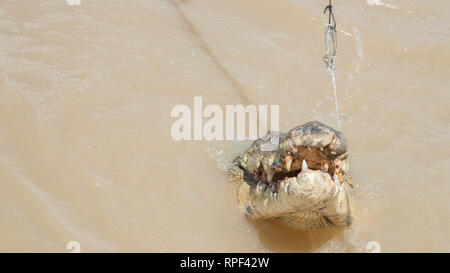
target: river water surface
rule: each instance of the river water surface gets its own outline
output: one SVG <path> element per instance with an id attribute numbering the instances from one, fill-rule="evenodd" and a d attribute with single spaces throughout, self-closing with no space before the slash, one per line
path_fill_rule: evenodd
<path id="1" fill-rule="evenodd" d="M 202 96 L 204 104 L 231 104 L 280 105 L 280 129 L 284 131 L 310 120 L 318 120 L 338 128 L 332 79 L 323 62 L 326 17 L 322 12 L 328 1 L 276 0 L 107 0 L 81 0 L 81 5 L 68 5 L 66 0 L 0 0 L 0 251 L 68 252 L 65 245 L 70 241 L 79 241 L 82 251 L 116 251 L 271 252 L 365 252 L 369 242 L 375 241 L 383 252 L 412 251 L 450 252 L 450 2 L 446 0 L 340 0 L 333 1 L 339 41 L 335 75 L 341 129 L 348 141 L 352 174 L 356 183 L 356 217 L 351 228 L 338 231 L 298 232 L 271 222 L 251 223 L 242 216 L 233 200 L 224 170 L 228 162 L 248 145 L 250 141 L 174 141 L 170 133 L 172 123 L 171 110 L 177 104 L 193 105 L 193 96 Z"/>

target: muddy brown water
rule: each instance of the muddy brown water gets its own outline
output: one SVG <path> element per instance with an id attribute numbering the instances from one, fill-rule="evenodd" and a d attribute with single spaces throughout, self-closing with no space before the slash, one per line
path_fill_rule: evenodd
<path id="1" fill-rule="evenodd" d="M 426 1 L 368 0 L 333 1 L 338 27 L 338 56 L 336 60 L 336 83 L 341 128 L 349 143 L 351 171 L 356 183 L 356 216 L 352 227 L 346 230 L 299 232 L 271 222 L 251 223 L 240 214 L 235 204 L 223 169 L 230 160 L 248 145 L 250 141 L 174 141 L 169 131 L 175 119 L 170 116 L 171 108 L 178 104 L 193 105 L 193 96 L 202 96 L 204 104 L 233 104 L 280 105 L 280 129 L 284 131 L 310 120 L 319 120 L 337 128 L 333 88 L 330 75 L 323 65 L 325 17 L 322 13 L 327 1 L 274 0 L 180 1 L 104 1 L 82 0 L 80 5 L 68 5 L 65 0 L 2 0 L 0 8 L 0 251 L 67 252 L 66 243 L 78 240 L 82 251 L 307 252 L 365 252 L 368 242 L 377 241 L 382 251 L 450 251 L 450 68 L 450 3 L 445 0 Z"/>

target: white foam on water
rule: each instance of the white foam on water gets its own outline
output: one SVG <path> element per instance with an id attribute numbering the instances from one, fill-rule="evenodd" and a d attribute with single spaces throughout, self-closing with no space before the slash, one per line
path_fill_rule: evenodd
<path id="1" fill-rule="evenodd" d="M 393 9 L 398 9 L 397 7 L 387 3 L 384 3 L 380 0 L 368 0 L 366 1 L 369 6 L 382 6 L 387 7 Z"/>
<path id="2" fill-rule="evenodd" d="M 328 69 L 330 73 L 332 81 L 332 83 L 334 91 L 335 109 L 337 122 L 338 128 L 341 128 L 341 122 L 339 112 L 338 104 L 337 91 L 335 75 L 334 67 L 332 67 Z"/>

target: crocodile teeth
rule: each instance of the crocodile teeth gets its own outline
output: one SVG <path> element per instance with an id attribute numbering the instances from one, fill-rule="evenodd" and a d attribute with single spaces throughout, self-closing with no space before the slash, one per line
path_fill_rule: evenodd
<path id="1" fill-rule="evenodd" d="M 262 183 L 264 182 L 259 182 L 256 187 L 257 194 L 260 194 L 262 189 Z"/>
<path id="2" fill-rule="evenodd" d="M 309 170 L 308 169 L 308 167 L 305 159 L 304 161 L 303 159 L 302 164 L 302 172 L 305 171 Z"/>
<path id="3" fill-rule="evenodd" d="M 340 182 L 339 181 L 337 174 L 334 174 L 333 177 L 334 182 L 336 183 Z"/>
<path id="4" fill-rule="evenodd" d="M 330 147 L 333 149 L 337 147 L 338 143 L 338 138 L 335 136 L 333 136 L 333 138 L 331 142 Z"/>
<path id="5" fill-rule="evenodd" d="M 267 180 L 269 183 L 272 182 L 272 181 L 274 174 L 270 172 L 268 173 L 267 174 Z"/>
<path id="6" fill-rule="evenodd" d="M 287 194 L 289 194 L 289 184 L 285 183 L 283 186 L 284 192 Z"/>
<path id="7" fill-rule="evenodd" d="M 285 166 L 288 172 L 290 171 L 292 163 L 292 159 L 293 160 L 291 156 L 287 156 L 285 159 Z"/>

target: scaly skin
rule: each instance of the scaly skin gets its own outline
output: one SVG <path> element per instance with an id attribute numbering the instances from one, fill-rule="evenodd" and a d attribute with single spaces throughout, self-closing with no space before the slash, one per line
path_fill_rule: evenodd
<path id="1" fill-rule="evenodd" d="M 348 173 L 347 155 L 346 154 L 347 148 L 345 139 L 341 133 L 319 122 L 309 122 L 303 125 L 295 127 L 285 134 L 270 132 L 264 137 L 255 141 L 247 150 L 234 159 L 228 173 L 233 190 L 240 208 L 250 220 L 273 219 L 292 227 L 303 230 L 328 227 L 347 226 L 351 224 L 353 216 L 352 180 Z M 264 151 L 263 146 L 278 136 L 281 140 L 274 151 Z M 336 163 L 340 166 L 341 176 L 334 175 Z M 328 172 L 320 170 L 326 162 L 330 167 Z"/>

